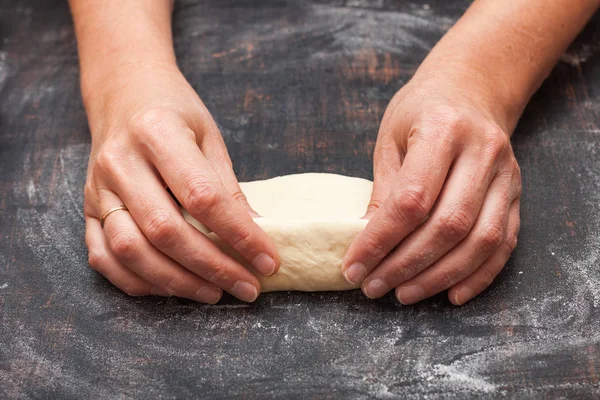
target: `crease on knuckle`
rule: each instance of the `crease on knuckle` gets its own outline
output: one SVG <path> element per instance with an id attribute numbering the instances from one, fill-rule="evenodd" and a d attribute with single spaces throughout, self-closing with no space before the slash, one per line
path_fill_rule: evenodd
<path id="1" fill-rule="evenodd" d="M 504 231 L 499 224 L 493 223 L 486 225 L 482 231 L 478 240 L 479 244 L 479 250 L 485 254 L 490 254 L 500 247 L 504 239 L 505 235 Z"/>
<path id="2" fill-rule="evenodd" d="M 380 209 L 383 206 L 384 202 L 380 200 L 371 198 L 367 207 L 367 212 L 375 212 Z"/>
<path id="3" fill-rule="evenodd" d="M 407 188 L 395 194 L 392 200 L 393 210 L 395 216 L 397 220 L 402 222 L 419 223 L 427 216 L 428 211 L 428 202 L 424 195 L 425 189 L 421 187 L 413 187 L 411 188 Z"/>
<path id="4" fill-rule="evenodd" d="M 178 225 L 173 217 L 167 212 L 160 210 L 154 210 L 148 218 L 146 234 L 151 243 L 160 248 L 171 247 L 178 238 L 179 236 L 179 230 Z"/>
<path id="5" fill-rule="evenodd" d="M 140 247 L 138 241 L 133 234 L 127 231 L 121 230 L 113 234 L 110 241 L 110 247 L 113 253 L 118 259 L 123 261 L 127 263 L 132 261 L 139 255 Z"/>
<path id="6" fill-rule="evenodd" d="M 395 282 L 401 283 L 407 281 L 418 274 L 420 272 L 419 267 L 417 264 L 404 261 L 390 263 L 392 264 L 389 273 L 390 281 Z"/>
<path id="7" fill-rule="evenodd" d="M 211 212 L 211 211 L 218 202 L 220 197 L 219 191 L 217 189 L 211 182 L 204 178 L 196 178 L 187 183 L 188 190 L 183 202 L 184 207 L 192 216 L 204 216 Z"/>
<path id="8" fill-rule="evenodd" d="M 370 258 L 374 258 L 380 260 L 384 258 L 391 250 L 389 246 L 382 240 L 377 236 L 376 236 L 371 233 L 365 235 L 364 239 L 365 247 L 369 249 L 369 254 Z"/>
<path id="9" fill-rule="evenodd" d="M 237 201 L 248 204 L 247 197 L 240 189 L 236 190 L 231 194 L 233 198 Z"/>
<path id="10" fill-rule="evenodd" d="M 251 232 L 244 229 L 240 229 L 239 231 L 234 234 L 230 244 L 236 250 L 241 253 L 245 253 L 249 249 L 253 248 L 253 238 Z"/>
<path id="11" fill-rule="evenodd" d="M 440 236 L 444 239 L 454 242 L 460 241 L 466 237 L 472 226 L 471 219 L 466 212 L 461 209 L 455 209 L 442 216 L 437 223 L 436 230 L 439 236 Z"/>
<path id="12" fill-rule="evenodd" d="M 228 276 L 226 267 L 216 262 L 210 262 L 204 270 L 202 274 L 201 274 L 204 279 L 212 283 L 219 284 L 217 283 L 228 281 L 230 276 Z"/>

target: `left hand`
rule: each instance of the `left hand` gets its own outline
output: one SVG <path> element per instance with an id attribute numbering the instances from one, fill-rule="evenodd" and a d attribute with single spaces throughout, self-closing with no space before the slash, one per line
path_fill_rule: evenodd
<path id="1" fill-rule="evenodd" d="M 484 290 L 502 269 L 515 247 L 520 223 L 519 206 L 521 191 L 520 170 L 511 147 L 508 127 L 514 125 L 512 121 L 503 121 L 498 110 L 494 110 L 493 101 L 484 101 L 485 96 L 478 95 L 478 88 L 444 77 L 421 79 L 414 77 L 392 100 L 383 118 L 374 155 L 374 188 L 366 218 L 371 219 L 364 231 L 359 234 L 347 252 L 344 262 L 344 273 L 348 281 L 361 284 L 363 292 L 370 298 L 379 298 L 394 288 L 399 301 L 404 304 L 415 303 L 447 289 L 450 301 L 456 305 L 463 304 Z"/>

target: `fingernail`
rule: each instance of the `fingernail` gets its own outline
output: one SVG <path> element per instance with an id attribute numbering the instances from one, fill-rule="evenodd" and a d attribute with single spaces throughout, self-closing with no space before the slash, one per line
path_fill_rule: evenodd
<path id="1" fill-rule="evenodd" d="M 245 281 L 237 281 L 232 288 L 231 291 L 232 294 L 239 299 L 246 302 L 253 302 L 258 296 L 258 292 L 256 287 L 250 283 Z"/>
<path id="2" fill-rule="evenodd" d="M 381 297 L 390 290 L 387 285 L 381 278 L 376 278 L 365 285 L 363 289 L 363 293 L 368 297 L 372 299 Z"/>
<path id="3" fill-rule="evenodd" d="M 413 304 L 422 300 L 426 297 L 423 288 L 417 285 L 412 285 L 408 286 L 400 287 L 397 292 L 396 296 L 398 300 L 401 303 L 405 305 Z"/>
<path id="4" fill-rule="evenodd" d="M 458 305 L 462 305 L 474 297 L 475 293 L 469 288 L 468 287 L 464 287 L 462 288 L 456 292 L 455 297 L 455 304 Z"/>
<path id="5" fill-rule="evenodd" d="M 222 295 L 222 291 L 217 288 L 206 286 L 204 286 L 196 291 L 195 298 L 197 301 L 210 304 L 215 304 L 221 299 Z"/>
<path id="6" fill-rule="evenodd" d="M 347 268 L 344 273 L 344 277 L 349 283 L 354 284 L 358 283 L 366 277 L 367 273 L 365 266 L 359 263 L 354 263 Z"/>
<path id="7" fill-rule="evenodd" d="M 271 257 L 264 253 L 262 253 L 253 260 L 252 264 L 256 270 L 260 272 L 263 276 L 270 276 L 275 272 L 276 264 L 274 260 Z"/>

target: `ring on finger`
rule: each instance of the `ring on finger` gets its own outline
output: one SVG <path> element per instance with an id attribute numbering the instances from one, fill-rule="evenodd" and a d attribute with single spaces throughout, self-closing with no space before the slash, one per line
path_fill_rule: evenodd
<path id="1" fill-rule="evenodd" d="M 112 214 L 118 211 L 128 211 L 128 209 L 124 204 L 120 204 L 120 205 L 114 207 L 110 209 L 101 216 L 100 223 L 102 229 L 104 227 L 104 223 L 107 217 Z"/>

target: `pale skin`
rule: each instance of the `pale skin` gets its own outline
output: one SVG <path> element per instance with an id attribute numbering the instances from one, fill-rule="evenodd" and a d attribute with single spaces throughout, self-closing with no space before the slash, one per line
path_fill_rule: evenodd
<path id="1" fill-rule="evenodd" d="M 410 305 L 447 289 L 450 302 L 460 306 L 482 292 L 502 269 L 516 245 L 519 227 L 520 173 L 509 139 L 527 102 L 571 42 L 600 5 L 600 0 L 476 0 L 455 26 L 436 45 L 411 79 L 392 99 L 380 126 L 374 158 L 374 191 L 366 217 L 370 221 L 353 242 L 342 264 L 346 280 L 359 284 L 367 297 L 378 298 L 393 290 L 401 303 Z M 205 303 L 217 303 L 225 291 L 244 301 L 253 302 L 261 291 L 256 275 L 219 250 L 212 242 L 184 221 L 166 187 L 193 216 L 231 244 L 258 273 L 269 276 L 277 271 L 280 260 L 271 239 L 252 221 L 254 214 L 240 190 L 225 145 L 209 112 L 178 69 L 174 55 L 171 30 L 172 0 L 125 0 L 70 0 L 78 41 L 80 59 L 82 92 L 93 140 L 85 189 L 84 213 L 90 265 L 129 295 L 178 296 Z M 130 211 L 111 213 L 102 229 L 99 220 L 107 210 L 124 203 Z"/>

